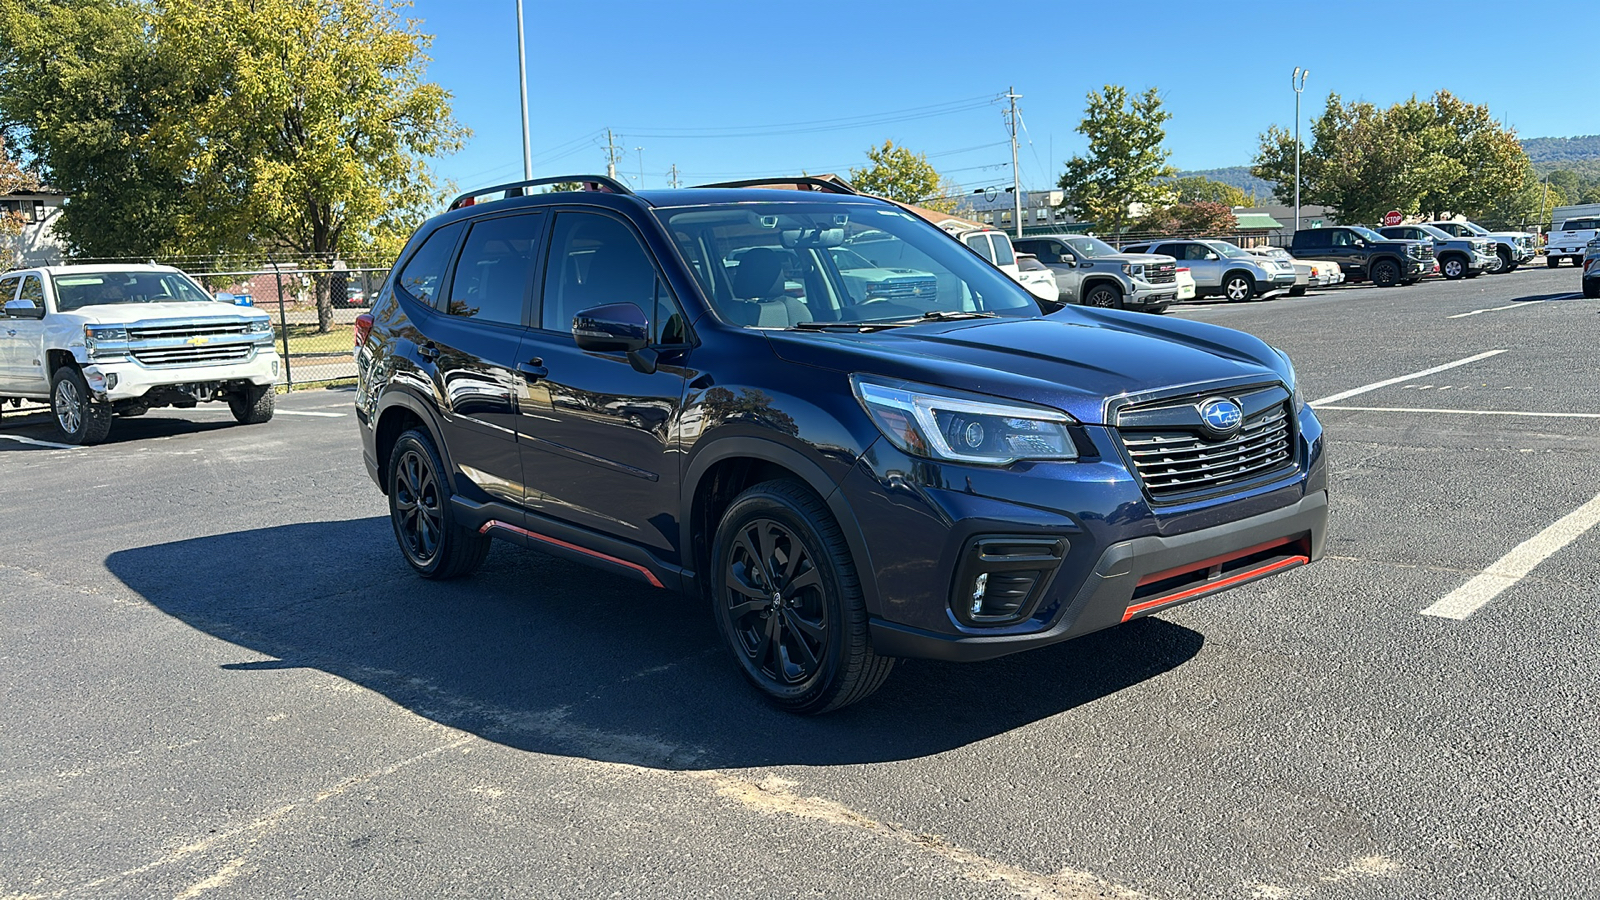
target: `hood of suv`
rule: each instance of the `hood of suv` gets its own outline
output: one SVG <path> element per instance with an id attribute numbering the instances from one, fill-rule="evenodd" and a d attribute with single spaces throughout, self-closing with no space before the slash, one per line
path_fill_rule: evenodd
<path id="1" fill-rule="evenodd" d="M 99 305 L 90 305 L 67 311 L 65 315 L 75 315 L 99 324 L 124 324 L 152 320 L 231 318 L 244 319 L 256 319 L 267 318 L 264 314 L 251 308 L 218 302 L 172 302 L 168 303 L 119 303 Z"/>
<path id="2" fill-rule="evenodd" d="M 1287 362 L 1262 341 L 1242 332 L 1203 323 L 1070 306 L 1047 317 L 973 319 L 925 324 L 866 333 L 766 332 L 777 354 L 788 361 L 846 372 L 871 374 L 986 394 L 1061 409 L 1086 424 L 1104 424 L 1107 400 L 1123 396 L 1191 387 L 1198 391 L 1214 381 L 1288 382 Z"/>

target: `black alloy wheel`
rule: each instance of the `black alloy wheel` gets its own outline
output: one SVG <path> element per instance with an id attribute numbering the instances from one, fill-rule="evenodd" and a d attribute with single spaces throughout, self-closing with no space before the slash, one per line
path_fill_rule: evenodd
<path id="1" fill-rule="evenodd" d="M 1373 264 L 1371 272 L 1373 284 L 1380 287 L 1391 287 L 1400 282 L 1400 270 L 1398 264 L 1392 260 L 1384 259 Z"/>
<path id="2" fill-rule="evenodd" d="M 1120 309 L 1124 306 L 1121 292 L 1110 284 L 1100 283 L 1091 288 L 1084 298 L 1084 305 L 1102 308 L 1109 308 Z"/>
<path id="3" fill-rule="evenodd" d="M 489 551 L 492 539 L 455 523 L 450 503 L 450 488 L 442 475 L 444 468 L 429 436 L 414 429 L 402 435 L 392 451 L 387 475 L 392 527 L 405 559 L 420 575 L 432 579 L 447 579 L 469 574 L 480 566 Z"/>
<path id="4" fill-rule="evenodd" d="M 713 550 L 711 591 L 718 631 L 748 681 L 772 704 L 791 713 L 820 714 L 855 702 L 877 690 L 892 668 L 893 659 L 874 654 L 868 637 L 865 604 L 847 545 L 823 501 L 801 483 L 773 480 L 748 489 L 733 501 L 718 527 Z"/>
<path id="5" fill-rule="evenodd" d="M 1460 257 L 1449 256 L 1441 264 L 1441 273 L 1446 279 L 1455 280 L 1463 278 L 1466 273 L 1466 264 Z"/>

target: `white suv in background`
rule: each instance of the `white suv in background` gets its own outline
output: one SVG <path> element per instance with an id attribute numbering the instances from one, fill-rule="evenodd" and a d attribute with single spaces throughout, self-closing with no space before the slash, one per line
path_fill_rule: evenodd
<path id="1" fill-rule="evenodd" d="M 62 438 L 72 444 L 92 444 L 106 439 L 113 415 L 135 416 L 157 407 L 193 408 L 198 402 L 225 400 L 240 424 L 264 423 L 272 417 L 280 362 L 267 315 L 215 300 L 179 269 L 152 265 L 45 266 L 0 275 L 0 399 L 48 401 Z"/>

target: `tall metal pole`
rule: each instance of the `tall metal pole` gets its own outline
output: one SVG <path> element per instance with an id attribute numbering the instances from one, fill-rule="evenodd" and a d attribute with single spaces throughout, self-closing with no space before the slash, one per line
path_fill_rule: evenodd
<path id="1" fill-rule="evenodd" d="M 521 116 L 524 163 L 524 176 L 527 181 L 533 178 L 532 170 L 528 98 L 523 10 L 523 0 L 516 0 L 517 30 L 519 61 L 519 73 L 521 104 Z"/>
<path id="2" fill-rule="evenodd" d="M 1295 149 L 1295 230 L 1299 231 L 1301 224 L 1301 191 L 1300 162 L 1301 150 L 1300 127 L 1301 122 L 1300 107 L 1301 93 L 1304 89 L 1305 79 L 1309 74 L 1309 70 L 1296 67 L 1292 75 L 1291 84 L 1296 94 L 1295 109 L 1295 127 L 1294 131 Z"/>
<path id="3" fill-rule="evenodd" d="M 1009 87 L 1007 97 L 1010 101 L 1009 118 L 1013 176 L 1014 211 L 1016 236 L 1020 239 L 1023 235 L 1022 198 L 1020 187 L 1020 175 L 1018 167 L 1017 118 L 1016 100 L 1023 96 L 1015 94 L 1014 87 Z"/>
<path id="4" fill-rule="evenodd" d="M 642 157 L 643 146 L 636 146 L 634 149 L 638 155 L 639 171 L 639 181 L 637 185 L 638 189 L 643 190 L 644 172 Z"/>

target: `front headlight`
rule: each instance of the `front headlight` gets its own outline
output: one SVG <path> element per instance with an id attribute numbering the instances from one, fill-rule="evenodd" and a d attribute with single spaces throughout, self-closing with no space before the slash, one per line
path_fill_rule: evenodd
<path id="1" fill-rule="evenodd" d="M 249 333 L 270 333 L 272 329 L 270 320 L 264 318 L 260 319 L 253 319 L 249 321 L 248 328 Z"/>
<path id="2" fill-rule="evenodd" d="M 1131 277 L 1142 278 L 1144 274 L 1145 268 L 1143 264 L 1124 263 L 1122 267 L 1123 272 Z"/>
<path id="3" fill-rule="evenodd" d="M 1272 348 L 1283 362 L 1281 373 L 1284 377 L 1286 385 L 1292 393 L 1292 408 L 1298 411 L 1303 404 L 1297 381 L 1297 376 L 1292 362 L 1286 353 L 1276 348 Z"/>
<path id="4" fill-rule="evenodd" d="M 950 461 L 1002 466 L 1020 460 L 1072 460 L 1079 456 L 1068 429 L 1076 421 L 1065 413 L 1045 408 L 987 400 L 917 384 L 876 380 L 852 375 L 852 386 L 857 398 L 884 436 L 899 449 L 914 456 Z"/>
<path id="5" fill-rule="evenodd" d="M 125 327 L 115 326 L 84 325 L 84 338 L 86 350 L 93 354 L 97 352 L 104 353 L 125 353 L 125 347 L 109 347 L 105 345 L 124 344 L 128 341 L 128 334 Z"/>

